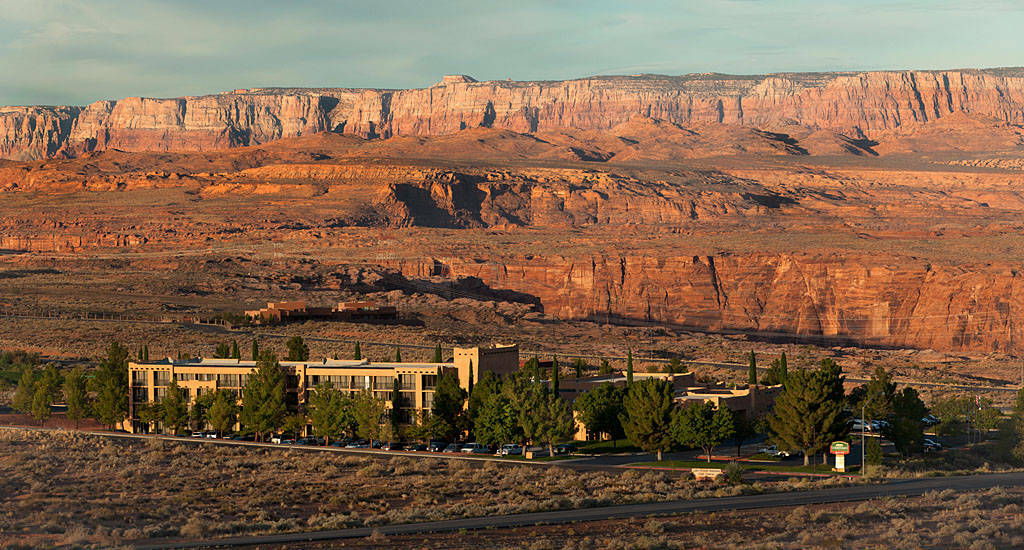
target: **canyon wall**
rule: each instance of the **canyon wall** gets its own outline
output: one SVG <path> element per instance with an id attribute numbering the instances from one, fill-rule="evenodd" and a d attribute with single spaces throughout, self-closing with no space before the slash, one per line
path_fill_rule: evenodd
<path id="1" fill-rule="evenodd" d="M 372 137 L 440 135 L 480 126 L 530 132 L 570 129 L 605 130 L 640 115 L 688 126 L 722 123 L 769 129 L 791 125 L 828 129 L 859 139 L 932 121 L 954 113 L 968 113 L 1014 124 L 1024 123 L 1024 70 L 989 70 L 792 74 L 745 77 L 718 75 L 599 77 L 566 81 L 525 82 L 507 81 L 476 82 L 468 78 L 450 78 L 429 88 L 404 90 L 343 89 L 265 89 L 237 90 L 217 95 L 164 99 L 127 98 L 119 101 L 98 101 L 86 107 L 30 107 L 0 108 L 0 157 L 27 160 L 113 148 L 132 151 L 199 151 L 258 144 L 276 139 L 329 131 Z"/>
<path id="2" fill-rule="evenodd" d="M 450 277 L 477 277 L 489 286 L 537 296 L 545 312 L 558 318 L 666 322 L 698 330 L 732 330 L 778 336 L 795 335 L 828 341 L 855 341 L 862 344 L 962 351 L 1024 352 L 1024 326 L 1013 321 L 1024 308 L 1024 282 L 1017 271 L 1006 267 L 987 265 L 944 266 L 904 259 L 889 261 L 875 257 L 770 254 L 719 255 L 715 256 L 616 256 L 598 255 L 583 257 L 540 256 L 486 261 L 449 257 L 417 262 L 395 262 L 391 265 L 410 278 L 425 278 L 438 274 Z"/>

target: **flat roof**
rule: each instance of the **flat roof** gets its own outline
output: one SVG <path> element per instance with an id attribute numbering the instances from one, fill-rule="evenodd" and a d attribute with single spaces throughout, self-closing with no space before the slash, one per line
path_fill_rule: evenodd
<path id="1" fill-rule="evenodd" d="M 326 368 L 385 369 L 399 369 L 406 368 L 417 369 L 447 367 L 453 367 L 452 363 L 421 363 L 371 362 L 367 360 L 345 360 L 323 359 L 318 361 L 278 361 L 283 366 L 304 366 L 308 368 Z M 223 358 L 205 358 L 180 360 L 169 358 L 165 358 L 155 361 L 142 362 L 130 360 L 130 364 L 140 367 L 153 366 L 200 367 L 244 367 L 255 368 L 258 361 Z"/>

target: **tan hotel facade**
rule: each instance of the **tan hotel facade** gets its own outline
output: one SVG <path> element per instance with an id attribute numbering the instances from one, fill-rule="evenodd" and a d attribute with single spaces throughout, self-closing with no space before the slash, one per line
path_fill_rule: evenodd
<path id="1" fill-rule="evenodd" d="M 417 412 L 431 409 L 439 372 L 456 374 L 462 387 L 466 389 L 484 373 L 508 374 L 518 369 L 519 357 L 517 345 L 498 345 L 489 347 L 455 348 L 453 363 L 412 363 L 372 362 L 363 360 L 280 361 L 286 380 L 286 401 L 292 409 L 306 402 L 310 391 L 322 383 L 330 382 L 334 388 L 352 395 L 369 389 L 375 397 L 391 402 L 395 382 L 398 381 L 400 417 L 409 422 Z M 207 359 L 175 360 L 169 358 L 154 362 L 129 362 L 129 412 L 123 428 L 133 433 L 148 430 L 137 418 L 138 404 L 157 403 L 163 399 L 172 380 L 185 392 L 190 405 L 202 394 L 223 390 L 232 393 L 240 400 L 249 375 L 256 368 L 256 362 L 233 359 Z"/>

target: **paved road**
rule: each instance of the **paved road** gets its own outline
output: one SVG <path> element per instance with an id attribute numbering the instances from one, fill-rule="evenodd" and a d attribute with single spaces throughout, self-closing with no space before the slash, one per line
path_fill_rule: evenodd
<path id="1" fill-rule="evenodd" d="M 1012 473 L 904 480 L 877 485 L 867 485 L 798 492 L 703 499 L 568 510 L 452 520 L 328 531 L 241 537 L 203 541 L 181 541 L 136 546 L 142 550 L 157 550 L 177 548 L 221 547 L 266 544 L 296 543 L 351 538 L 367 537 L 376 531 L 383 535 L 392 535 L 455 531 L 463 529 L 503 528 L 529 526 L 539 524 L 553 524 L 699 512 L 752 509 L 866 500 L 894 496 L 918 496 L 930 491 L 950 489 L 957 491 L 973 491 L 999 486 L 1024 486 L 1024 472 Z"/>

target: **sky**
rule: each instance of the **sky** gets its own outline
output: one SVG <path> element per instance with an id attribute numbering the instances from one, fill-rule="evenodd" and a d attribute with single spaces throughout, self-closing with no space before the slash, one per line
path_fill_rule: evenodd
<path id="1" fill-rule="evenodd" d="M 559 80 L 598 75 L 646 73 L 677 74 L 712 72 L 743 74 L 800 71 L 841 71 L 1022 66 L 1024 57 L 1024 0 L 805 0 L 581 1 L 481 0 L 466 1 L 218 0 L 0 0 L 0 105 L 83 105 L 96 100 L 130 96 L 169 97 L 214 93 L 231 89 L 269 86 L 409 88 L 430 86 L 445 74 L 468 74 L 478 79 Z"/>

